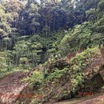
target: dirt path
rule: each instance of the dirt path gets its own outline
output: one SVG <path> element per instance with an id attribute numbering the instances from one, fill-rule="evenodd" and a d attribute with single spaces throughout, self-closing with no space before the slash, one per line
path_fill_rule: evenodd
<path id="1" fill-rule="evenodd" d="M 26 78 L 26 73 L 25 73 L 21 71 L 17 71 L 19 72 L 15 72 L 6 76 L 1 79 L 0 80 L 0 104 L 14 104 L 14 103 L 17 98 L 17 97 L 22 90 L 28 85 L 28 83 L 21 81 L 25 76 Z"/>

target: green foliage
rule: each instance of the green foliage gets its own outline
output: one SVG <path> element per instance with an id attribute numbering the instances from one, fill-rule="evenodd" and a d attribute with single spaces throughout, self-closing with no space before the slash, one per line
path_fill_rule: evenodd
<path id="1" fill-rule="evenodd" d="M 104 33 L 104 16 L 100 19 L 98 19 L 100 20 L 96 22 L 92 27 L 92 29 L 96 32 L 100 33 Z"/>
<path id="2" fill-rule="evenodd" d="M 32 76 L 25 79 L 25 81 L 29 81 L 30 83 L 29 85 L 32 89 L 35 85 L 35 88 L 37 86 L 38 87 L 42 85 L 44 77 L 43 78 L 43 73 L 42 73 L 38 71 L 34 71 L 32 74 Z"/>
<path id="3" fill-rule="evenodd" d="M 1 70 L 0 71 L 4 72 L 7 71 L 7 66 L 9 65 L 7 65 L 5 57 L 0 57 L 0 68 Z"/>
<path id="4" fill-rule="evenodd" d="M 64 74 L 65 75 L 68 70 L 68 68 L 63 68 L 65 69 L 60 70 L 56 68 L 55 70 L 54 68 L 54 72 L 50 74 L 49 75 L 46 80 L 53 81 L 54 81 L 61 78 Z"/>
<path id="5" fill-rule="evenodd" d="M 97 54 L 98 56 L 100 52 L 98 48 L 91 48 L 93 49 L 88 49 L 83 52 L 79 54 L 75 57 L 71 59 L 71 65 L 70 69 L 72 74 L 71 80 L 73 87 L 73 92 L 75 92 L 77 90 L 78 86 L 82 85 L 84 80 L 83 74 L 83 70 L 85 70 L 88 65 L 90 65 L 91 62 L 92 64 L 93 59 Z"/>
<path id="6" fill-rule="evenodd" d="M 10 71 L 11 63 L 9 57 L 7 55 L 9 54 L 6 52 L 0 52 L 0 78 L 2 76 L 9 71 Z"/>
<path id="7" fill-rule="evenodd" d="M 101 0 L 98 5 L 99 10 L 102 11 L 104 10 L 104 1 L 102 0 Z"/>
<path id="8" fill-rule="evenodd" d="M 28 59 L 25 57 L 21 58 L 20 57 L 20 62 L 23 66 L 23 64 L 28 64 Z"/>
<path id="9" fill-rule="evenodd" d="M 81 85 L 82 85 L 84 80 L 83 79 L 83 75 L 78 73 L 75 78 L 76 79 L 73 79 L 71 80 L 73 87 L 72 91 L 75 92 L 77 91 L 77 87 Z"/>
<path id="10" fill-rule="evenodd" d="M 10 13 L 6 13 L 5 10 L 5 6 L 4 8 L 1 4 L 0 6 L 0 15 L 1 13 L 0 18 L 0 31 L 2 36 L 6 35 L 10 33 L 11 33 L 12 28 L 10 27 L 11 15 Z"/>
<path id="11" fill-rule="evenodd" d="M 55 58 L 54 60 L 55 55 L 59 55 L 64 56 L 71 52 L 72 52 L 89 48 L 89 47 L 104 46 L 104 17 L 104 13 L 103 9 L 104 1 L 102 0 L 80 0 L 76 0 L 72 2 L 71 0 L 67 1 L 68 0 L 50 0 L 44 1 L 39 4 L 36 0 L 28 0 L 26 5 L 20 1 L 16 0 L 16 1 L 11 0 L 8 2 L 4 2 L 0 4 L 0 51 L 5 52 L 5 51 L 8 53 L 5 53 L 9 59 L 10 63 L 9 64 L 8 69 L 12 69 L 12 67 L 17 67 L 21 69 L 29 69 L 34 67 L 41 63 L 43 63 L 49 59 L 48 63 L 50 63 L 55 60 Z"/>
<path id="12" fill-rule="evenodd" d="M 87 47 L 91 47 L 92 43 L 91 42 L 91 30 L 89 29 L 91 25 L 89 22 L 86 22 L 81 25 L 76 25 L 73 29 L 68 31 L 65 36 L 61 41 L 59 46 L 59 50 L 60 48 L 62 52 L 65 56 L 66 55 L 70 52 L 76 51 L 82 49 L 86 49 Z"/>
<path id="13" fill-rule="evenodd" d="M 96 22 L 97 18 L 96 12 L 97 14 L 97 12 L 95 8 L 93 9 L 91 8 L 90 10 L 86 11 L 86 16 L 90 22 L 94 22 L 92 23 Z"/>
<path id="14" fill-rule="evenodd" d="M 64 54 L 62 55 L 67 55 L 68 53 L 84 49 L 94 47 L 99 46 L 99 47 L 104 45 L 104 41 L 103 28 L 103 16 L 100 20 L 93 25 L 91 24 L 93 23 L 88 22 L 84 22 L 84 23 L 80 25 L 76 25 L 73 29 L 69 30 L 61 41 L 58 47 L 59 47 L 59 51 L 62 51 L 60 52 Z M 100 33 L 95 33 L 98 32 Z M 93 28 L 93 32 L 92 30 Z"/>
<path id="15" fill-rule="evenodd" d="M 21 64 L 19 63 L 23 62 L 23 61 L 25 57 L 25 61 L 29 64 L 31 64 L 35 66 L 35 65 L 41 61 L 41 59 L 40 61 L 41 56 L 42 55 L 38 54 L 42 52 L 42 44 L 37 42 L 33 42 L 31 43 L 30 41 L 22 40 L 20 41 L 18 41 L 14 47 L 14 49 L 12 52 L 13 57 L 12 55 L 13 58 L 12 58 L 16 65 Z M 25 62 L 24 64 L 26 64 Z"/>
<path id="16" fill-rule="evenodd" d="M 65 35 L 63 39 L 61 40 L 59 49 L 64 53 L 62 54 L 68 54 L 70 50 L 70 43 L 69 45 L 71 37 L 69 35 Z"/>

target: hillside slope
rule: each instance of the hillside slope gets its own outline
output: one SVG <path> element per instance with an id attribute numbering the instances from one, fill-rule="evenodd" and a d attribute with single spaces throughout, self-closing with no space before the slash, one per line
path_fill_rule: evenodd
<path id="1" fill-rule="evenodd" d="M 55 102 L 67 99 L 76 97 L 80 97 L 88 95 L 89 94 L 84 94 L 84 92 L 88 93 L 89 92 L 93 92 L 93 94 L 97 94 L 98 92 L 102 92 L 102 88 L 104 84 L 104 51 L 103 47 L 102 49 L 95 48 L 93 49 L 88 49 L 80 53 L 74 53 L 70 54 L 66 57 L 65 58 L 57 59 L 49 63 L 50 62 L 48 62 L 42 66 L 44 67 L 43 72 L 42 70 L 38 71 L 39 70 L 35 71 L 35 73 L 38 72 L 38 73 L 42 71 L 43 75 L 44 73 L 44 68 L 46 70 L 47 67 L 48 76 L 43 78 L 42 80 L 43 84 L 41 84 L 39 79 L 39 75 L 37 76 L 38 78 L 36 79 L 38 80 L 34 79 L 29 82 L 23 82 L 22 80 L 27 77 L 30 76 L 29 78 L 30 80 L 33 76 L 34 71 L 25 73 L 21 71 L 10 74 L 0 79 L 0 103 L 3 104 L 14 104 L 14 102 L 18 104 L 22 104 L 20 103 L 27 104 L 40 104 L 38 103 L 45 104 L 54 104 Z M 92 100 L 87 100 L 88 98 L 77 99 L 81 101 L 82 101 L 82 103 L 78 103 L 80 104 L 87 104 L 88 101 L 92 102 L 96 101 L 96 103 L 97 104 L 99 104 L 97 101 L 102 102 L 103 94 L 98 98 L 100 99 L 96 99 L 96 96 L 92 95 L 94 96 L 90 99 Z M 73 102 L 77 102 L 78 104 L 77 100 L 76 99 L 68 102 L 74 104 Z M 35 84 L 32 84 L 32 87 L 29 87 L 31 82 Z M 87 101 L 83 101 L 83 99 Z M 65 102 L 61 103 L 64 104 L 64 103 Z M 37 86 L 38 84 L 38 88 Z M 37 93 L 37 97 L 36 95 Z"/>
<path id="2" fill-rule="evenodd" d="M 31 87 L 28 89 L 24 89 L 21 93 L 22 94 L 27 93 L 25 92 L 29 93 L 29 89 L 33 92 L 34 96 L 32 101 L 32 99 L 24 100 L 26 99 L 18 99 L 21 103 L 24 102 L 24 104 L 26 104 L 31 101 L 31 103 L 29 104 L 40 104 L 38 103 L 47 104 L 52 104 L 58 101 L 59 101 L 71 98 L 78 97 L 86 96 L 88 94 L 84 94 L 86 93 L 93 92 L 91 93 L 95 94 L 102 91 L 101 90 L 104 84 L 104 50 L 103 48 L 101 49 L 96 48 L 92 49 L 88 49 L 80 53 L 73 54 L 73 53 L 64 58 L 60 59 L 57 59 L 51 62 L 48 62 L 42 66 L 44 66 L 44 68 L 42 72 L 43 73 L 45 77 L 44 78 L 39 80 L 39 79 L 41 75 L 39 74 L 38 73 L 37 79 L 30 77 L 30 80 L 31 78 L 34 80 L 31 80 L 32 86 L 32 89 Z M 36 73 L 32 75 L 35 76 L 37 72 L 34 72 Z M 38 97 L 35 95 L 38 94 Z M 37 86 L 38 84 L 38 88 Z"/>
<path id="3" fill-rule="evenodd" d="M 15 101 L 19 95 L 22 90 L 29 84 L 20 80 L 24 79 L 23 78 L 27 77 L 27 73 L 25 71 L 25 73 L 22 71 L 18 71 L 16 72 L 15 72 L 3 77 L 3 78 L 0 79 L 0 104 L 14 104 Z"/>

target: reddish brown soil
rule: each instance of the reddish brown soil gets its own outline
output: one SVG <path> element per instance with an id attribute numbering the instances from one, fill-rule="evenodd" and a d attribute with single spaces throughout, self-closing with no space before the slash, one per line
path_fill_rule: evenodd
<path id="1" fill-rule="evenodd" d="M 15 101 L 20 92 L 29 84 L 27 83 L 22 81 L 22 79 L 26 77 L 28 75 L 22 71 L 17 71 L 19 72 L 15 72 L 8 75 L 0 79 L 0 104 L 14 104 Z"/>
<path id="2" fill-rule="evenodd" d="M 57 104 L 104 104 L 104 94 L 102 93 L 100 94 L 96 94 L 94 95 L 81 98 L 75 98 L 65 101 L 54 103 Z"/>

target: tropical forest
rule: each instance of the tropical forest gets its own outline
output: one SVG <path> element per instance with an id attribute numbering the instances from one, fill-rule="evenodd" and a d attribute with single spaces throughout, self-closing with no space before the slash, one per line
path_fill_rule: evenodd
<path id="1" fill-rule="evenodd" d="M 0 0 L 0 104 L 104 104 L 104 0 Z"/>

